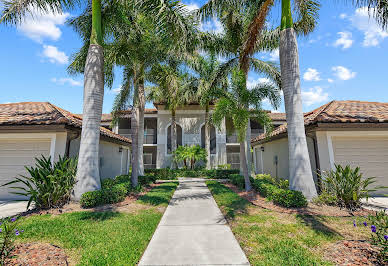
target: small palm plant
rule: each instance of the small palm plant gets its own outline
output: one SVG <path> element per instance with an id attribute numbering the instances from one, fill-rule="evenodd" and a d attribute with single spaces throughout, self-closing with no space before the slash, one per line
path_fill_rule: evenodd
<path id="1" fill-rule="evenodd" d="M 361 206 L 361 199 L 365 198 L 368 199 L 371 192 L 375 192 L 379 189 L 386 188 L 382 186 L 378 186 L 371 188 L 371 185 L 376 182 L 376 178 L 372 177 L 364 178 L 361 172 L 359 166 L 353 169 L 348 165 L 344 167 L 340 165 L 335 165 L 335 170 L 333 170 L 326 172 L 322 175 L 323 187 L 323 192 L 333 196 L 337 199 L 337 203 L 340 207 L 344 207 L 350 210 L 355 210 Z"/>
<path id="2" fill-rule="evenodd" d="M 8 186 L 16 191 L 11 192 L 12 194 L 24 196 L 29 198 L 27 209 L 29 208 L 32 202 L 35 204 L 35 208 L 42 209 L 48 209 L 62 206 L 70 200 L 71 194 L 72 191 L 76 182 L 75 178 L 77 169 L 77 159 L 64 157 L 59 157 L 58 161 L 53 163 L 50 157 L 46 158 L 43 154 L 41 158 L 36 158 L 36 166 L 26 167 L 25 168 L 31 177 L 22 175 L 14 178 L 16 179 L 1 186 Z"/>

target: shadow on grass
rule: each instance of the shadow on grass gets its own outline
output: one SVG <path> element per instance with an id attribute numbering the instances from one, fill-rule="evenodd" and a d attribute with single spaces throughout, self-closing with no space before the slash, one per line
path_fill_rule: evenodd
<path id="1" fill-rule="evenodd" d="M 343 237 L 340 233 L 325 225 L 326 219 L 324 216 L 316 215 L 297 214 L 296 216 L 299 221 L 303 224 L 309 227 L 317 233 L 322 234 L 327 237 L 333 238 L 338 237 Z"/>
<path id="2" fill-rule="evenodd" d="M 167 205 L 169 202 L 178 184 L 176 183 L 164 183 L 154 188 L 146 194 L 141 196 L 138 200 L 139 202 L 156 206 L 159 205 Z"/>
<path id="3" fill-rule="evenodd" d="M 87 220 L 102 221 L 117 217 L 121 214 L 117 212 L 105 211 L 103 212 L 83 212 L 73 213 L 76 218 L 80 220 Z"/>
<path id="4" fill-rule="evenodd" d="M 247 208 L 251 203 L 238 195 L 230 189 L 216 181 L 207 181 L 206 183 L 210 190 L 217 203 L 221 208 L 224 212 L 227 219 L 231 219 L 235 217 L 238 213 L 247 213 Z"/>

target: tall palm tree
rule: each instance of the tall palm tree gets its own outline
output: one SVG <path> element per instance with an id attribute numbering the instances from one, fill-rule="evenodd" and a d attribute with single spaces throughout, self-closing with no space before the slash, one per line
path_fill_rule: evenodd
<path id="1" fill-rule="evenodd" d="M 217 53 L 222 56 L 227 58 L 227 61 L 222 63 L 218 68 L 217 72 L 210 86 L 213 87 L 223 80 L 237 67 L 243 72 L 247 80 L 249 69 L 265 76 L 280 86 L 280 74 L 278 70 L 278 66 L 274 63 L 261 60 L 255 57 L 254 53 L 264 51 L 272 51 L 278 47 L 278 42 L 277 31 L 269 30 L 264 31 L 264 36 L 256 40 L 252 48 L 253 53 L 247 55 L 244 52 L 247 41 L 251 35 L 252 29 L 251 23 L 257 11 L 252 6 L 248 7 L 240 4 L 240 1 L 225 1 L 227 2 L 214 1 L 210 1 L 201 8 L 196 14 L 204 21 L 210 17 L 218 15 L 225 32 L 203 43 L 204 48 Z M 249 170 L 248 175 L 251 168 L 250 153 L 250 123 L 248 123 L 245 139 L 244 149 L 240 149 L 240 157 L 247 162 L 247 167 L 240 160 L 240 170 L 242 174 L 247 175 L 244 171 L 245 168 Z"/>
<path id="2" fill-rule="evenodd" d="M 84 99 L 82 129 L 79 156 L 78 160 L 77 183 L 74 192 L 75 199 L 79 199 L 84 192 L 99 189 L 100 187 L 98 151 L 99 151 L 100 124 L 101 120 L 103 96 L 104 92 L 104 60 L 102 44 L 103 44 L 101 17 L 101 0 L 92 0 L 91 7 L 92 18 L 91 23 L 91 32 L 90 39 L 85 66 L 84 85 Z M 26 14 L 30 13 L 34 10 L 42 12 L 53 12 L 60 13 L 65 8 L 71 8 L 80 1 L 72 0 L 56 0 L 52 1 L 32 0 L 12 0 L 10 1 L 3 1 L 4 5 L 4 9 L 1 18 L 1 22 L 13 24 L 19 23 Z"/>
<path id="3" fill-rule="evenodd" d="M 132 137 L 132 168 L 131 177 L 133 186 L 138 186 L 138 175 L 144 175 L 143 154 L 145 97 L 144 87 L 147 80 L 147 73 L 152 65 L 164 58 L 167 50 L 179 40 L 181 50 L 188 43 L 186 33 L 195 31 L 195 23 L 187 23 L 188 17 L 185 10 L 181 4 L 170 1 L 162 1 L 152 7 L 156 9 L 164 9 L 155 16 L 150 16 L 152 9 L 138 5 L 134 5 L 134 1 L 127 2 L 110 2 L 104 5 L 102 10 L 103 34 L 106 40 L 104 45 L 105 53 L 105 75 L 106 85 L 111 86 L 113 82 L 113 66 L 123 66 L 123 82 L 120 93 L 116 97 L 113 108 L 113 121 L 116 122 L 121 111 L 132 107 L 131 131 Z M 91 12 L 87 9 L 82 15 L 68 22 L 82 37 L 84 44 L 80 51 L 73 56 L 73 61 L 69 68 L 69 73 L 84 73 L 86 48 L 89 42 L 89 36 L 91 16 Z M 128 104 L 132 98 L 134 104 Z M 175 25 L 169 22 L 175 20 Z M 186 35 L 182 34 L 183 27 Z M 152 0 L 147 2 L 151 4 Z M 182 44 L 183 40 L 187 42 Z"/>
<path id="4" fill-rule="evenodd" d="M 241 39 L 238 46 L 239 50 L 239 66 L 242 71 L 247 73 L 250 65 L 250 59 L 255 53 L 276 48 L 280 44 L 282 82 L 279 77 L 278 84 L 281 84 L 284 94 L 287 116 L 289 140 L 290 170 L 290 185 L 291 189 L 301 190 L 309 199 L 316 194 L 307 149 L 307 145 L 304 130 L 303 115 L 301 104 L 299 80 L 296 80 L 296 75 L 292 80 L 286 69 L 292 65 L 285 66 L 290 60 L 283 60 L 285 52 L 283 44 L 284 42 L 284 35 L 283 22 L 290 27 L 297 27 L 297 32 L 306 34 L 312 31 L 316 22 L 316 17 L 319 5 L 315 0 L 300 0 L 296 1 L 297 7 L 299 11 L 299 18 L 295 24 L 282 15 L 282 27 L 271 30 L 268 30 L 265 23 L 269 13 L 274 4 L 273 0 L 244 0 L 232 5 L 234 10 L 240 9 L 244 11 L 245 15 L 245 33 Z M 227 17 L 233 17 L 230 13 L 230 7 L 217 0 L 210 0 L 202 9 L 203 19 L 211 15 L 217 14 L 220 18 Z M 235 31 L 241 32 L 242 30 L 237 27 L 230 27 Z M 282 9 L 288 6 L 284 3 L 288 0 L 282 0 Z M 299 91 L 292 90 L 291 86 L 299 87 Z M 226 21 L 235 21 L 235 19 L 230 18 Z"/>
<path id="5" fill-rule="evenodd" d="M 250 192 L 251 188 L 250 176 L 248 170 L 245 153 L 245 143 L 246 133 L 250 119 L 254 119 L 262 125 L 269 131 L 271 127 L 271 120 L 266 112 L 261 107 L 261 102 L 265 99 L 269 99 L 272 105 L 277 108 L 279 104 L 280 94 L 279 88 L 275 83 L 269 82 L 260 83 L 249 90 L 246 89 L 246 77 L 244 72 L 237 68 L 232 71 L 231 79 L 227 88 L 218 90 L 217 95 L 220 97 L 216 104 L 214 112 L 212 116 L 214 122 L 218 127 L 225 118 L 231 119 L 237 132 L 238 140 L 240 144 L 240 163 L 242 168 L 245 181 L 245 190 Z"/>
<path id="6" fill-rule="evenodd" d="M 195 97 L 195 90 L 194 85 L 195 79 L 186 71 L 185 67 L 181 62 L 174 60 L 168 60 L 167 62 L 154 66 L 151 71 L 152 81 L 156 86 L 151 86 L 149 89 L 148 99 L 157 102 L 163 103 L 167 109 L 171 111 L 171 154 L 177 149 L 177 135 L 176 112 L 177 108 L 181 107 L 190 102 Z M 175 168 L 174 162 L 170 167 Z"/>

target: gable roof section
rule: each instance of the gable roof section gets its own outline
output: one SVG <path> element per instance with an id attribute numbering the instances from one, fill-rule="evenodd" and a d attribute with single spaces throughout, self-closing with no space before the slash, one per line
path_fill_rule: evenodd
<path id="1" fill-rule="evenodd" d="M 318 123 L 388 123 L 388 103 L 353 101 L 332 101 L 314 110 L 304 114 L 304 125 L 309 126 Z M 260 142 L 265 140 L 269 140 L 274 137 L 287 132 L 287 123 L 284 123 L 273 131 L 269 136 L 262 134 L 250 141 L 253 142 Z"/>
<path id="2" fill-rule="evenodd" d="M 19 102 L 21 103 L 0 104 L 0 126 L 25 125 L 66 125 L 78 128 L 82 128 L 82 116 L 71 113 L 48 102 Z M 131 140 L 115 133 L 103 127 L 100 127 L 100 134 L 103 136 L 124 142 L 131 143 Z"/>

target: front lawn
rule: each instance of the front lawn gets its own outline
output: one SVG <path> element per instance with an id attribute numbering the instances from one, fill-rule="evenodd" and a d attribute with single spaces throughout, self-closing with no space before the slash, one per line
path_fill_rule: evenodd
<path id="1" fill-rule="evenodd" d="M 140 259 L 158 224 L 163 214 L 161 210 L 167 205 L 178 183 L 165 183 L 154 188 L 134 203 L 132 212 L 116 212 L 112 211 L 98 212 L 93 212 L 87 211 L 67 213 L 59 215 L 35 215 L 25 218 L 21 218 L 19 227 L 24 229 L 24 233 L 20 236 L 19 241 L 24 242 L 30 242 L 37 241 L 48 242 L 59 246 L 65 249 L 72 262 L 82 265 L 135 265 Z"/>
<path id="2" fill-rule="evenodd" d="M 231 190 L 218 182 L 208 181 L 207 184 L 220 208 L 227 218 L 232 230 L 247 256 L 252 265 L 332 265 L 332 263 L 324 259 L 323 254 L 326 246 L 331 243 L 344 239 L 365 239 L 369 237 L 369 230 L 359 226 L 353 227 L 353 217 L 338 217 L 316 216 L 297 214 L 289 214 L 272 211 L 260 208 L 254 206 Z M 358 225 L 363 219 L 357 218 Z"/>

